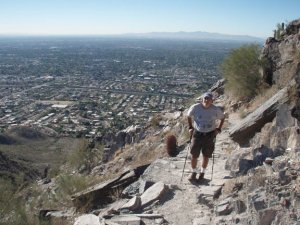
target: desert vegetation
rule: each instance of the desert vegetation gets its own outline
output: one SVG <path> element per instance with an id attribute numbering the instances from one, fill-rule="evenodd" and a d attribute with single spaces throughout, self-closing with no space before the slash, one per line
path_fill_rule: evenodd
<path id="1" fill-rule="evenodd" d="M 260 49 L 259 45 L 252 44 L 250 45 L 245 45 L 239 48 L 233 50 L 224 60 L 220 66 L 220 70 L 223 76 L 226 80 L 225 87 L 225 91 L 234 98 L 238 100 L 249 99 L 253 98 L 258 92 L 258 86 L 260 78 L 259 71 L 261 65 L 261 61 L 259 59 Z"/>

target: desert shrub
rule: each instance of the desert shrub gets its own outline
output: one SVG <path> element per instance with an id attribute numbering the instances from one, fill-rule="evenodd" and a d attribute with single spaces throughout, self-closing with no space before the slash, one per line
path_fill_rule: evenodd
<path id="1" fill-rule="evenodd" d="M 84 139 L 82 139 L 77 149 L 69 155 L 68 159 L 68 163 L 73 167 L 80 167 L 84 162 L 85 156 L 87 153 L 86 154 L 88 144 L 88 140 Z"/>
<path id="2" fill-rule="evenodd" d="M 28 225 L 33 224 L 30 217 L 27 213 L 25 209 L 25 204 L 23 200 L 18 197 L 17 190 L 18 189 L 15 184 L 14 184 L 9 180 L 0 179 L 0 225 Z"/>
<path id="3" fill-rule="evenodd" d="M 285 24 L 283 23 L 277 23 L 276 28 L 274 31 L 273 29 L 274 33 L 274 38 L 278 40 L 282 40 L 282 32 L 283 34 Z"/>
<path id="4" fill-rule="evenodd" d="M 89 171 L 91 170 L 91 168 L 97 164 L 102 157 L 103 153 L 103 145 L 99 144 L 95 145 L 97 146 L 91 147 L 89 145 L 89 141 L 86 139 L 82 139 L 77 149 L 69 155 L 68 160 L 68 164 L 72 167 L 78 169 L 82 167 Z"/>
<path id="5" fill-rule="evenodd" d="M 260 59 L 259 61 L 260 48 L 258 45 L 253 44 L 249 45 L 245 45 L 237 49 L 234 49 L 224 60 L 220 66 L 220 70 L 223 76 L 226 80 L 225 85 L 225 91 L 232 96 L 237 99 L 251 99 L 257 94 L 258 90 L 258 83 L 260 79 L 259 71 L 261 64 Z"/>
<path id="6" fill-rule="evenodd" d="M 160 122 L 162 119 L 161 115 L 159 114 L 154 115 L 151 119 L 150 122 L 150 124 L 154 127 L 158 127 L 160 123 Z"/>
<path id="7" fill-rule="evenodd" d="M 240 110 L 239 112 L 239 116 L 241 119 L 245 118 L 248 114 L 248 112 L 244 110 Z"/>
<path id="8" fill-rule="evenodd" d="M 70 196 L 75 193 L 80 191 L 88 187 L 90 184 L 92 180 L 92 179 L 87 176 L 75 175 L 64 174 L 60 174 L 57 179 L 57 183 L 58 189 L 60 194 L 62 194 L 66 196 Z"/>

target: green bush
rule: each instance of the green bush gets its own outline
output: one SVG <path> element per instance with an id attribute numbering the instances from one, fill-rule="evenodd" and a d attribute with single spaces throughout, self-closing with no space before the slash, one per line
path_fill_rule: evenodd
<path id="1" fill-rule="evenodd" d="M 25 204 L 18 194 L 16 192 L 17 187 L 8 180 L 0 179 L 0 225 L 31 225 L 32 223 L 30 220 L 29 214 L 28 216 L 25 209 Z"/>
<path id="2" fill-rule="evenodd" d="M 76 150 L 69 155 L 68 160 L 68 164 L 72 166 L 74 168 L 78 168 L 83 165 L 84 165 L 86 156 L 88 153 L 88 140 L 86 139 L 82 139 L 78 146 Z"/>
<path id="3" fill-rule="evenodd" d="M 255 96 L 258 92 L 258 83 L 260 79 L 259 71 L 261 64 L 259 59 L 260 51 L 260 46 L 253 44 L 249 45 L 245 45 L 241 47 L 230 52 L 229 56 L 225 58 L 223 62 L 220 66 L 220 70 L 222 74 L 226 81 L 225 84 L 225 91 L 231 95 L 238 100 L 249 99 Z"/>
<path id="4" fill-rule="evenodd" d="M 60 195 L 61 196 L 69 197 L 73 194 L 86 188 L 89 186 L 92 180 L 92 178 L 85 176 L 78 175 L 60 174 L 57 178 L 57 182 L 58 192 Z"/>
<path id="5" fill-rule="evenodd" d="M 73 152 L 69 155 L 67 164 L 68 163 L 72 168 L 78 169 L 83 168 L 87 171 L 90 171 L 93 167 L 97 165 L 102 158 L 104 146 L 100 143 L 95 143 L 95 146 L 91 148 L 90 146 L 89 148 L 89 140 L 85 139 L 82 139 L 78 146 L 78 148 Z"/>

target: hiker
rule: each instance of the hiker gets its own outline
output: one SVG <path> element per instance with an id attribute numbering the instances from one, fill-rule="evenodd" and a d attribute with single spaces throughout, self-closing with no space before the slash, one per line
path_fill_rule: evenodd
<path id="1" fill-rule="evenodd" d="M 212 156 L 215 146 L 215 138 L 217 134 L 221 132 L 221 129 L 223 125 L 225 118 L 223 111 L 218 107 L 213 104 L 213 96 L 211 92 L 206 92 L 202 97 L 202 101 L 198 102 L 190 107 L 187 113 L 190 137 L 192 138 L 191 143 L 190 152 L 192 156 L 191 165 L 192 169 L 192 173 L 188 180 L 193 181 L 201 181 L 204 177 L 209 160 Z M 202 165 L 198 179 L 196 178 L 198 171 L 197 167 L 197 163 L 200 152 L 202 152 L 203 160 Z M 216 122 L 220 120 L 219 124 L 220 125 L 216 126 Z"/>

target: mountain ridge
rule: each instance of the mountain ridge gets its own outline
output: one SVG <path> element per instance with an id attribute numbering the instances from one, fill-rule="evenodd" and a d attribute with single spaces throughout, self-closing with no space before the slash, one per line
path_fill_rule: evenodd
<path id="1" fill-rule="evenodd" d="M 192 32 L 179 31 L 177 32 L 161 32 L 139 33 L 131 33 L 121 34 L 120 36 L 134 37 L 155 38 L 177 39 L 196 40 L 205 40 L 234 41 L 255 42 L 262 42 L 265 40 L 262 38 L 256 37 L 248 35 L 239 35 L 225 34 L 213 32 L 196 31 Z"/>
<path id="2" fill-rule="evenodd" d="M 26 34 L 0 34 L 0 38 L 24 37 L 109 37 L 113 38 L 117 37 L 134 38 L 159 39 L 172 39 L 177 40 L 210 41 L 229 41 L 252 42 L 256 42 L 263 43 L 265 40 L 265 38 L 258 37 L 247 35 L 242 35 L 226 34 L 214 32 L 197 31 L 185 32 L 187 31 L 169 32 L 157 32 L 153 32 L 139 33 L 134 33 L 112 34 L 91 34 L 87 35 L 77 34 L 70 34 L 66 35 L 52 34 L 45 35 L 41 34 L 34 34 L 30 35 Z"/>

